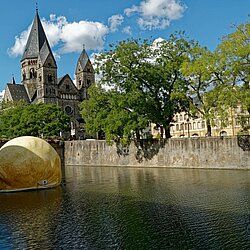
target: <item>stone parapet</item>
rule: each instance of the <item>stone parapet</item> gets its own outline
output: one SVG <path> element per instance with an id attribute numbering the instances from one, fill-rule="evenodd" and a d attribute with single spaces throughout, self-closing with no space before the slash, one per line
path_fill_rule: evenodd
<path id="1" fill-rule="evenodd" d="M 163 140 L 155 140 L 151 142 L 142 141 L 138 143 L 132 143 L 127 147 L 123 147 L 115 143 L 110 145 L 104 141 L 92 140 L 94 141 L 65 141 L 65 165 L 102 166 L 116 166 L 120 167 L 124 166 L 131 167 L 161 167 L 184 168 L 234 169 L 250 169 L 250 151 L 240 147 L 237 137 L 197 137 L 195 138 L 183 138 Z"/>

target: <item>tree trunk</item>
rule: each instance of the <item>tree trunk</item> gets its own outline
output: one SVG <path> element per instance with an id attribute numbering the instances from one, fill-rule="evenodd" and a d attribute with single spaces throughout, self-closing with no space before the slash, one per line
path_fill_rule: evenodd
<path id="1" fill-rule="evenodd" d="M 165 138 L 171 138 L 170 130 L 170 126 L 167 126 L 163 129 L 165 129 Z"/>
<path id="2" fill-rule="evenodd" d="M 211 125 L 209 120 L 206 121 L 207 125 L 207 136 L 212 136 L 212 130 Z"/>

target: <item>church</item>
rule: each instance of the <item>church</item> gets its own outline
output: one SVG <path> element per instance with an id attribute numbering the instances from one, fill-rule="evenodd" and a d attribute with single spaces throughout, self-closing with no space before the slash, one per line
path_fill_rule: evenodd
<path id="1" fill-rule="evenodd" d="M 76 64 L 75 74 L 76 82 L 74 83 L 69 75 L 67 74 L 61 77 L 57 77 L 57 65 L 49 44 L 41 22 L 39 16 L 37 9 L 36 13 L 23 55 L 21 59 L 21 83 L 17 85 L 13 77 L 12 83 L 7 83 L 4 96 L 4 101 L 8 102 L 10 101 L 14 102 L 22 100 L 30 104 L 40 103 L 51 104 L 56 104 L 62 107 L 65 113 L 70 116 L 71 124 L 71 136 L 78 138 L 84 136 L 83 126 L 83 120 L 79 111 L 79 105 L 88 95 L 87 93 L 90 86 L 95 80 L 95 73 L 90 60 L 84 48 L 81 53 Z"/>

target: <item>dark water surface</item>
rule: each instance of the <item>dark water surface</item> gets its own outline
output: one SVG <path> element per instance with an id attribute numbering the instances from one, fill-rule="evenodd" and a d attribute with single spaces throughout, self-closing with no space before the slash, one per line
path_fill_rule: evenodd
<path id="1" fill-rule="evenodd" d="M 49 190 L 4 194 L 0 194 L 0 250 L 11 249 L 250 249 L 250 171 L 208 170 L 166 169 L 156 168 L 141 169 L 133 168 L 112 168 L 66 166 L 66 183 L 61 187 Z"/>

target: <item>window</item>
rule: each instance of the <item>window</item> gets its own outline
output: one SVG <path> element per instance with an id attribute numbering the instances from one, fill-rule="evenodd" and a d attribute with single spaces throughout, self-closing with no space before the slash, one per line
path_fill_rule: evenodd
<path id="1" fill-rule="evenodd" d="M 70 90 L 70 88 L 69 84 L 66 84 L 66 90 Z"/>
<path id="2" fill-rule="evenodd" d="M 30 71 L 30 79 L 34 79 L 36 75 L 35 74 L 34 68 L 31 68 Z"/>
<path id="3" fill-rule="evenodd" d="M 69 115 L 73 113 L 73 108 L 70 106 L 68 104 L 65 108 L 65 112 Z"/>
<path id="4" fill-rule="evenodd" d="M 48 82 L 52 82 L 53 80 L 52 74 L 49 74 L 48 77 Z"/>

